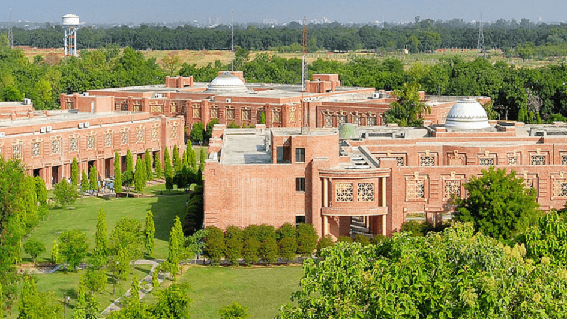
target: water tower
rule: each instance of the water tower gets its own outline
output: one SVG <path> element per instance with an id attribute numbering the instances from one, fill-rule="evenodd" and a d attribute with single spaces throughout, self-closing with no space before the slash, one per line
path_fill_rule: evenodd
<path id="1" fill-rule="evenodd" d="M 62 25 L 65 29 L 64 48 L 65 56 L 77 56 L 77 31 L 79 27 L 79 16 L 72 14 L 67 14 L 62 17 Z"/>

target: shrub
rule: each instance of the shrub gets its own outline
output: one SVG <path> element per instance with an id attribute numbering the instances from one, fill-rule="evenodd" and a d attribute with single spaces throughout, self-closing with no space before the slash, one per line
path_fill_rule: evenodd
<path id="1" fill-rule="evenodd" d="M 322 249 L 327 248 L 325 247 L 330 247 L 334 246 L 334 243 L 331 236 L 330 235 L 326 235 L 326 236 L 320 238 L 317 245 L 317 256 L 320 256 L 321 254 Z"/>
<path id="2" fill-rule="evenodd" d="M 277 261 L 278 250 L 278 246 L 276 241 L 275 239 L 270 237 L 266 239 L 262 242 L 260 247 L 259 254 L 260 259 L 264 261 L 268 264 L 269 264 L 273 263 Z"/>
<path id="3" fill-rule="evenodd" d="M 284 238 L 290 237 L 295 238 L 296 236 L 296 230 L 295 226 L 290 223 L 285 223 L 277 230 L 276 237 L 278 241 Z"/>
<path id="4" fill-rule="evenodd" d="M 353 241 L 353 239 L 349 236 L 340 236 L 339 238 L 338 236 L 337 242 L 341 242 L 352 243 Z"/>
<path id="5" fill-rule="evenodd" d="M 224 233 L 218 228 L 214 226 L 209 226 L 205 228 L 205 233 L 204 240 L 205 244 L 204 253 L 205 257 L 209 258 L 214 264 L 219 264 L 223 256 L 225 249 Z"/>
<path id="6" fill-rule="evenodd" d="M 370 240 L 371 244 L 373 244 L 375 245 L 388 240 L 389 238 L 381 234 L 377 234 Z"/>
<path id="7" fill-rule="evenodd" d="M 236 265 L 238 265 L 238 263 L 240 259 L 242 254 L 242 250 L 243 246 L 242 242 L 239 238 L 233 237 L 231 238 L 227 238 L 226 242 L 225 255 L 227 260 L 231 262 L 231 264 Z"/>
<path id="8" fill-rule="evenodd" d="M 25 242 L 23 246 L 25 253 L 30 255 L 32 259 L 32 262 L 35 263 L 36 261 L 37 256 L 46 251 L 45 246 L 42 242 L 34 239 L 30 239 Z"/>
<path id="9" fill-rule="evenodd" d="M 370 243 L 370 239 L 366 236 L 362 234 L 357 234 L 354 239 L 354 242 L 360 243 L 363 246 L 369 245 Z"/>
<path id="10" fill-rule="evenodd" d="M 295 238 L 293 238 L 287 237 L 289 238 L 284 238 L 278 243 L 279 249 L 279 255 L 284 259 L 288 261 L 295 261 L 296 257 L 297 245 Z"/>
<path id="11" fill-rule="evenodd" d="M 318 236 L 314 227 L 312 224 L 306 224 L 302 223 L 297 226 L 297 253 L 303 256 L 308 256 L 312 255 L 316 247 L 318 239 Z"/>
<path id="12" fill-rule="evenodd" d="M 219 315 L 221 319 L 245 319 L 250 317 L 250 314 L 248 312 L 248 308 L 243 306 L 236 302 L 233 303 L 233 304 L 225 306 L 218 310 L 217 314 Z"/>
<path id="13" fill-rule="evenodd" d="M 430 224 L 424 221 L 418 221 L 413 220 L 402 223 L 401 232 L 406 232 L 410 233 L 411 236 L 416 237 L 421 237 L 425 236 L 428 232 L 432 230 L 433 228 Z"/>
<path id="14" fill-rule="evenodd" d="M 225 231 L 225 237 L 227 240 L 230 239 L 234 238 L 242 242 L 244 239 L 244 232 L 242 229 L 242 228 L 235 226 L 228 226 Z"/>
<path id="15" fill-rule="evenodd" d="M 259 258 L 259 254 L 258 254 L 260 246 L 260 243 L 254 238 L 249 238 L 244 241 L 242 251 L 242 256 L 245 262 L 249 265 L 253 264 L 257 262 Z"/>

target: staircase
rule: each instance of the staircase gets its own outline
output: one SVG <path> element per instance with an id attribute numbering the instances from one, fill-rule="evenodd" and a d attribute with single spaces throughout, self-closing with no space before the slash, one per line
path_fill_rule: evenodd
<path id="1" fill-rule="evenodd" d="M 357 234 L 361 234 L 370 238 L 372 237 L 372 234 L 371 234 L 369 229 L 365 227 L 364 217 L 358 216 L 354 216 L 352 217 L 351 218 L 350 231 L 350 235 L 353 239 Z"/>

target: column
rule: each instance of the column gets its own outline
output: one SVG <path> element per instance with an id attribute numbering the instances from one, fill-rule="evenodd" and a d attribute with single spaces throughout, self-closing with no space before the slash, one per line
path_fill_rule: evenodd
<path id="1" fill-rule="evenodd" d="M 387 206 L 386 199 L 386 177 L 382 177 L 381 179 L 382 181 L 382 185 L 381 189 L 382 193 L 382 207 L 386 207 Z M 385 214 L 381 216 L 381 224 L 382 228 L 381 231 L 383 236 L 386 236 L 387 232 L 386 225 L 386 214 Z"/>
<path id="2" fill-rule="evenodd" d="M 326 178 L 324 178 L 323 181 L 323 207 L 329 207 L 328 192 L 328 186 L 329 180 Z"/>
<path id="3" fill-rule="evenodd" d="M 385 236 L 387 235 L 386 222 L 386 215 L 384 214 L 385 215 L 381 215 L 382 222 L 381 220 L 382 228 L 382 235 Z"/>

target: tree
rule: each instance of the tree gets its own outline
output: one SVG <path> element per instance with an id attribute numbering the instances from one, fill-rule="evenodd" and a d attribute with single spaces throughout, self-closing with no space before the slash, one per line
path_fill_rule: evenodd
<path id="1" fill-rule="evenodd" d="M 68 205 L 72 205 L 76 200 L 79 196 L 75 187 L 70 184 L 64 179 L 62 181 L 55 185 L 54 190 L 55 201 L 64 208 Z"/>
<path id="2" fill-rule="evenodd" d="M 197 168 L 197 162 L 196 153 L 191 144 L 192 143 L 187 143 L 187 149 L 186 151 L 188 160 L 187 161 L 189 166 L 194 170 L 198 169 Z"/>
<path id="3" fill-rule="evenodd" d="M 166 148 L 164 152 L 164 174 L 166 182 L 166 189 L 171 190 L 173 187 L 173 171 L 168 148 Z"/>
<path id="4" fill-rule="evenodd" d="M 457 198 L 453 201 L 458 205 L 455 217 L 456 221 L 472 222 L 476 230 L 495 238 L 508 239 L 525 230 L 531 225 L 535 223 L 539 214 L 538 209 L 539 205 L 536 201 L 537 194 L 535 189 L 526 188 L 523 179 L 517 178 L 514 171 L 507 175 L 505 169 L 496 169 L 492 167 L 488 170 L 482 170 L 482 176 L 478 177 L 473 176 L 464 187 L 468 195 L 465 199 Z"/>
<path id="5" fill-rule="evenodd" d="M 80 189 L 83 194 L 89 190 L 89 180 L 87 175 L 84 169 L 82 170 L 81 183 L 81 187 Z"/>
<path id="6" fill-rule="evenodd" d="M 245 319 L 250 317 L 250 315 L 248 311 L 248 308 L 241 305 L 237 302 L 235 302 L 230 305 L 223 306 L 223 307 L 219 309 L 217 313 L 220 317 L 222 319 Z"/>
<path id="7" fill-rule="evenodd" d="M 179 151 L 177 145 L 174 145 L 172 159 L 175 172 L 177 172 L 181 170 L 183 166 L 183 162 L 179 155 Z"/>
<path id="8" fill-rule="evenodd" d="M 34 177 L 30 176 L 26 176 L 24 179 L 23 187 L 21 195 L 22 216 L 23 218 L 22 220 L 25 224 L 26 229 L 30 230 L 34 227 L 39 223 L 38 206 L 38 200 L 36 188 L 36 182 Z"/>
<path id="9" fill-rule="evenodd" d="M 384 113 L 386 122 L 389 123 L 395 123 L 401 126 L 419 126 L 423 124 L 423 114 L 431 112 L 430 107 L 420 101 L 419 93 L 420 85 L 415 82 L 413 83 L 404 83 L 403 88 L 394 91 L 393 96 L 398 99 L 390 104 L 390 109 Z"/>
<path id="10" fill-rule="evenodd" d="M 282 239 L 278 242 L 279 250 L 279 256 L 288 261 L 295 261 L 296 259 L 297 243 L 295 238 L 293 238 L 288 237 Z"/>
<path id="11" fill-rule="evenodd" d="M 309 259 L 304 262 L 305 275 L 301 280 L 301 288 L 294 296 L 298 306 L 287 306 L 280 311 L 279 318 L 303 318 L 307 312 L 314 318 L 451 318 L 492 318 L 496 312 L 501 318 L 532 318 L 563 317 L 566 291 L 556 294 L 555 284 L 560 286 L 567 282 L 567 278 L 560 276 L 564 269 L 544 262 L 535 262 L 525 257 L 525 249 L 520 245 L 509 247 L 481 233 L 476 233 L 471 224 L 457 224 L 434 236 L 412 237 L 403 233 L 395 234 L 389 241 L 378 244 L 375 249 L 369 249 L 357 244 L 340 243 L 323 251 L 322 258 L 315 260 Z M 535 299 L 522 304 L 527 294 Z M 405 300 L 404 306 L 400 307 L 401 300 Z"/>
<path id="12" fill-rule="evenodd" d="M 78 231 L 80 230 L 73 229 L 75 230 L 65 231 L 59 236 L 60 248 L 60 252 L 72 270 L 75 270 L 87 255 L 88 246 L 88 239 L 85 233 Z"/>
<path id="13" fill-rule="evenodd" d="M 275 239 L 271 237 L 270 237 L 268 238 L 267 238 L 261 243 L 259 251 L 259 255 L 260 259 L 265 261 L 267 264 L 271 264 L 277 261 L 278 251 L 278 247 L 277 243 Z"/>
<path id="14" fill-rule="evenodd" d="M 317 256 L 320 257 L 324 248 L 335 246 L 331 236 L 329 235 L 327 235 L 320 238 L 317 245 Z"/>
<path id="15" fill-rule="evenodd" d="M 128 148 L 126 156 L 126 171 L 134 172 L 133 157 L 131 152 Z"/>
<path id="16" fill-rule="evenodd" d="M 196 142 L 201 142 L 204 140 L 204 136 L 205 130 L 204 126 L 202 122 L 198 122 L 194 124 L 190 132 L 190 137 L 191 141 Z"/>
<path id="17" fill-rule="evenodd" d="M 25 253 L 29 254 L 32 258 L 32 262 L 35 263 L 36 261 L 37 256 L 44 252 L 45 252 L 45 247 L 43 243 L 37 240 L 33 239 L 28 239 L 23 245 Z"/>
<path id="18" fill-rule="evenodd" d="M 107 278 L 106 271 L 104 268 L 99 269 L 89 268 L 83 275 L 81 279 L 81 283 L 83 283 L 86 288 L 88 288 L 91 293 L 99 292 L 103 290 L 106 286 L 107 282 Z"/>
<path id="19" fill-rule="evenodd" d="M 109 247 L 112 254 L 117 255 L 122 250 L 126 255 L 126 259 L 129 260 L 137 259 L 143 255 L 144 247 L 144 236 L 141 222 L 128 217 L 124 217 L 117 222 L 110 236 L 110 243 Z"/>
<path id="20" fill-rule="evenodd" d="M 0 284 L 0 318 L 4 318 L 4 312 L 5 304 L 3 292 L 2 284 Z"/>
<path id="21" fill-rule="evenodd" d="M 211 260 L 213 264 L 219 264 L 223 256 L 225 250 L 225 246 L 224 233 L 218 228 L 214 226 L 207 226 L 205 229 L 205 233 L 204 240 L 205 244 L 204 255 Z"/>
<path id="22" fill-rule="evenodd" d="M 51 254 L 51 261 L 53 264 L 57 264 L 60 263 L 59 244 L 57 240 L 54 240 L 52 247 Z"/>
<path id="23" fill-rule="evenodd" d="M 47 203 L 47 189 L 45 183 L 45 182 L 40 176 L 36 176 L 35 178 L 35 182 L 37 198 L 38 205 L 46 205 Z"/>
<path id="24" fill-rule="evenodd" d="M 153 176 L 152 171 L 153 171 L 152 166 L 152 158 L 148 149 L 146 149 L 144 157 L 145 165 L 146 172 L 147 176 L 146 180 L 150 181 L 153 180 Z"/>
<path id="25" fill-rule="evenodd" d="M 75 188 L 78 184 L 79 178 L 79 174 L 78 165 L 76 157 L 74 157 L 73 160 L 71 168 L 71 183 Z"/>
<path id="26" fill-rule="evenodd" d="M 219 124 L 219 123 L 218 119 L 215 118 L 208 122 L 206 126 L 205 136 L 205 140 L 208 141 L 212 136 L 212 132 L 215 124 Z"/>
<path id="27" fill-rule="evenodd" d="M 146 176 L 145 163 L 141 160 L 139 159 L 136 164 L 136 169 L 134 175 L 134 183 L 136 192 L 141 193 L 145 187 L 147 175 Z"/>
<path id="28" fill-rule="evenodd" d="M 169 318 L 188 319 L 190 318 L 189 307 L 192 300 L 189 296 L 190 288 L 188 284 L 172 284 L 172 285 L 157 293 L 157 301 L 150 311 L 155 318 Z"/>
<path id="29" fill-rule="evenodd" d="M 553 210 L 540 216 L 537 224 L 529 228 L 523 237 L 523 241 L 526 245 L 527 252 L 527 256 L 539 261 L 546 258 L 552 262 L 563 267 L 567 264 L 567 225 L 565 211 L 563 210 L 559 212 Z"/>
<path id="30" fill-rule="evenodd" d="M 259 256 L 260 242 L 256 239 L 254 237 L 250 237 L 246 239 L 245 239 L 243 244 L 242 253 L 242 257 L 246 263 L 247 265 L 251 265 L 257 262 L 259 258 Z"/>
<path id="31" fill-rule="evenodd" d="M 95 243 L 94 254 L 95 258 L 105 261 L 107 256 L 108 250 L 108 242 L 107 229 L 106 214 L 103 208 L 100 208 L 98 214 L 96 230 L 95 235 Z"/>
<path id="32" fill-rule="evenodd" d="M 50 318 L 59 318 L 62 314 L 62 309 L 59 303 L 53 303 L 54 298 L 53 293 L 38 293 L 37 290 L 35 280 L 32 276 L 25 276 L 18 304 L 19 312 L 18 318 L 21 319 Z"/>
<path id="33" fill-rule="evenodd" d="M 121 163 L 121 158 L 118 153 L 119 152 L 115 152 L 114 161 L 114 189 L 117 194 L 122 192 L 122 180 Z"/>
<path id="34" fill-rule="evenodd" d="M 205 148 L 201 148 L 200 151 L 199 168 L 200 171 L 203 172 L 205 168 L 205 164 L 207 157 L 207 151 Z"/>
<path id="35" fill-rule="evenodd" d="M 156 152 L 154 158 L 155 174 L 157 179 L 159 179 L 161 178 L 162 170 L 161 163 L 160 159 L 159 152 Z"/>
<path id="36" fill-rule="evenodd" d="M 297 253 L 304 256 L 308 256 L 312 255 L 317 245 L 318 237 L 317 233 L 313 225 L 309 224 L 302 223 L 297 226 Z"/>
<path id="37" fill-rule="evenodd" d="M 150 257 L 154 256 L 153 255 L 155 242 L 154 236 L 155 238 L 155 227 L 154 223 L 153 214 L 150 209 L 149 211 L 148 209 L 147 214 L 145 220 L 145 227 L 144 231 L 145 235 L 145 242 L 146 254 Z"/>
<path id="38" fill-rule="evenodd" d="M 89 190 L 96 191 L 94 190 L 98 190 L 98 175 L 97 170 L 95 165 L 94 165 L 90 167 L 88 179 L 89 179 Z"/>

